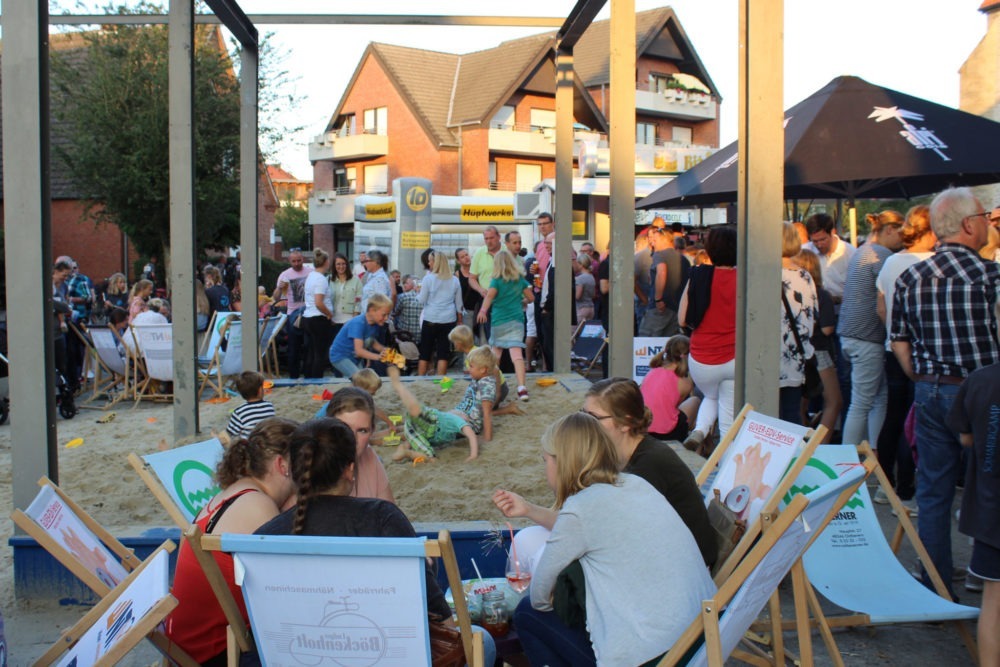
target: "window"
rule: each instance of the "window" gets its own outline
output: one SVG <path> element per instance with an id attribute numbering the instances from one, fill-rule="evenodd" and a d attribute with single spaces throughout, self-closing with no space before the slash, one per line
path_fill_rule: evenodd
<path id="1" fill-rule="evenodd" d="M 336 170 L 334 176 L 334 186 L 339 194 L 356 194 L 357 167 L 349 167 L 345 169 L 341 168 Z"/>
<path id="2" fill-rule="evenodd" d="M 356 118 L 354 114 L 344 115 L 342 124 L 337 131 L 337 135 L 341 137 L 350 136 L 356 134 Z"/>
<path id="3" fill-rule="evenodd" d="M 489 163 L 489 175 L 488 180 L 491 182 L 497 182 L 497 164 L 495 160 L 491 160 Z"/>
<path id="4" fill-rule="evenodd" d="M 657 128 L 655 123 L 636 122 L 636 144 L 649 145 L 656 145 L 656 140 Z"/>
<path id="5" fill-rule="evenodd" d="M 366 194 L 386 194 L 388 191 L 388 165 L 370 165 L 364 167 L 364 189 Z"/>
<path id="6" fill-rule="evenodd" d="M 535 131 L 556 127 L 556 114 L 554 110 L 539 109 L 533 108 L 530 111 L 530 121 L 531 129 Z"/>
<path id="7" fill-rule="evenodd" d="M 513 130 L 515 126 L 515 110 L 514 106 L 504 105 L 493 118 L 490 125 L 491 128 L 498 129 Z"/>
<path id="8" fill-rule="evenodd" d="M 652 92 L 661 93 L 667 88 L 667 82 L 672 78 L 668 75 L 650 73 L 649 78 L 649 91 Z"/>
<path id="9" fill-rule="evenodd" d="M 519 164 L 516 164 L 516 191 L 521 192 L 529 192 L 542 181 L 542 169 L 541 165 L 533 164 Z"/>
<path id="10" fill-rule="evenodd" d="M 692 128 L 688 127 L 682 127 L 674 126 L 672 129 L 672 140 L 675 142 L 687 145 L 692 144 L 693 135 Z"/>
<path id="11" fill-rule="evenodd" d="M 364 133 L 368 134 L 387 135 L 387 107 L 380 107 L 373 109 L 368 109 L 364 111 Z"/>

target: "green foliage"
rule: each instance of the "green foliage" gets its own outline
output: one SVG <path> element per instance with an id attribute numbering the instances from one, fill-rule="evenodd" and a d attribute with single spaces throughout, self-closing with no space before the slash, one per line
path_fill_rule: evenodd
<path id="1" fill-rule="evenodd" d="M 54 91 L 52 107 L 58 119 L 69 127 L 69 143 L 55 146 L 56 157 L 66 162 L 78 187 L 91 199 L 86 214 L 96 222 L 109 222 L 124 230 L 141 254 L 166 256 L 169 240 L 168 33 L 166 26 L 110 26 L 83 34 L 85 49 L 53 54 L 51 73 Z M 236 244 L 239 234 L 239 88 L 228 57 L 214 31 L 198 27 L 195 40 L 195 86 L 194 99 L 196 244 Z M 162 8 L 144 3 L 135 9 L 109 8 L 109 13 L 139 13 L 162 12 Z"/>
<path id="2" fill-rule="evenodd" d="M 275 214 L 275 232 L 282 238 L 282 246 L 286 248 L 297 247 L 304 247 L 308 239 L 308 209 L 287 205 L 279 207 Z"/>
<path id="3" fill-rule="evenodd" d="M 866 216 L 888 210 L 894 210 L 905 216 L 908 210 L 916 205 L 929 204 L 934 195 L 921 196 L 908 200 L 903 199 L 893 200 L 856 200 L 857 234 L 866 236 L 870 231 L 870 226 L 866 220 Z M 838 228 L 849 232 L 850 225 L 848 205 L 844 204 L 842 211 L 842 220 L 838 223 Z"/>
<path id="4" fill-rule="evenodd" d="M 289 263 L 281 262 L 265 257 L 261 257 L 261 273 L 258 279 L 258 285 L 263 285 L 269 295 L 272 294 L 277 283 L 277 279 L 280 273 L 286 269 L 291 267 Z"/>

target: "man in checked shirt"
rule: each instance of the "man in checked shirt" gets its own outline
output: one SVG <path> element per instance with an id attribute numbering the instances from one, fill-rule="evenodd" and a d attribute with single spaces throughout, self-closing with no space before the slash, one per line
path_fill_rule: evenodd
<path id="1" fill-rule="evenodd" d="M 915 382 L 916 434 L 918 456 L 917 491 L 919 534 L 939 574 L 951 591 L 953 565 L 951 546 L 951 518 L 955 487 L 960 475 L 960 441 L 946 420 L 963 379 L 976 369 L 1000 361 L 996 310 L 1000 288 L 1000 264 L 983 260 L 977 252 L 986 243 L 989 218 L 983 207 L 967 188 L 952 188 L 937 194 L 930 206 L 930 224 L 939 240 L 935 254 L 904 271 L 896 281 L 890 335 L 892 349 L 904 371 Z"/>

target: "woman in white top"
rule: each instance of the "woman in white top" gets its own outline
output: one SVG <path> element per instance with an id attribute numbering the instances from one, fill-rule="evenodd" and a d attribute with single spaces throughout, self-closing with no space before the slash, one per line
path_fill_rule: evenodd
<path id="1" fill-rule="evenodd" d="M 891 349 L 887 335 L 884 359 L 888 395 L 886 413 L 876 446 L 879 462 L 899 496 L 907 505 L 915 505 L 915 466 L 908 442 L 903 434 L 905 421 L 913 402 L 914 385 L 906 376 Z M 908 211 L 901 232 L 904 250 L 886 258 L 876 280 L 877 296 L 877 313 L 886 325 L 887 334 L 890 328 L 896 279 L 911 266 L 932 256 L 938 239 L 930 226 L 929 207 L 922 205 L 913 207 Z M 873 499 L 880 503 L 889 500 L 880 488 Z"/>
<path id="2" fill-rule="evenodd" d="M 782 254 L 782 282 L 783 300 L 788 302 L 788 310 L 783 303 L 779 304 L 781 320 L 781 354 L 779 366 L 779 419 L 798 424 L 801 420 L 800 405 L 805 374 L 805 360 L 813 356 L 814 352 L 811 341 L 815 324 L 818 319 L 818 299 L 815 286 L 808 272 L 797 265 L 793 259 L 801 249 L 801 242 L 798 233 L 791 224 L 784 222 Z M 802 352 L 791 327 L 793 320 L 802 348 Z"/>
<path id="3" fill-rule="evenodd" d="M 531 665 L 567 666 L 592 665 L 639 665 L 666 653 L 699 613 L 701 601 L 712 596 L 716 590 L 692 534 L 666 499 L 641 477 L 619 472 L 616 449 L 596 417 L 580 412 L 562 418 L 548 428 L 541 440 L 547 480 L 554 492 L 559 513 L 549 539 L 532 575 L 530 595 L 520 602 L 513 618 L 523 647 Z M 553 596 L 558 575 L 578 560 L 586 583 L 586 627 L 568 627 L 553 610 Z"/>
<path id="4" fill-rule="evenodd" d="M 333 260 L 333 270 L 330 278 L 331 298 L 333 306 L 333 338 L 345 324 L 360 313 L 362 283 L 351 271 L 349 260 L 342 253 L 335 253 Z"/>
<path id="5" fill-rule="evenodd" d="M 330 292 L 330 286 L 327 276 L 331 264 L 330 257 L 324 250 L 316 248 L 314 252 L 314 271 L 306 278 L 304 286 L 304 298 L 305 308 L 302 315 L 302 326 L 309 335 L 310 341 L 305 360 L 304 373 L 306 378 L 322 378 L 328 363 L 329 349 L 334 337 L 332 321 L 333 309 Z"/>
<path id="6" fill-rule="evenodd" d="M 441 252 L 434 252 L 432 262 L 432 269 L 421 281 L 419 300 L 423 308 L 420 337 L 418 374 L 423 375 L 429 373 L 432 357 L 436 357 L 436 371 L 438 375 L 446 375 L 451 352 L 448 335 L 455 326 L 463 308 L 462 294 L 459 279 L 452 274 L 447 255 Z"/>

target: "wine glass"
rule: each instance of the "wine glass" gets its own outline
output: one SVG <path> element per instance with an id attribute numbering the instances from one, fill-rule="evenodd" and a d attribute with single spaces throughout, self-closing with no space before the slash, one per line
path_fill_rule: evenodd
<path id="1" fill-rule="evenodd" d="M 521 594 L 529 587 L 531 580 L 531 574 L 526 562 L 518 558 L 515 553 L 511 553 L 508 557 L 506 568 L 506 577 L 510 586 L 516 593 Z"/>

